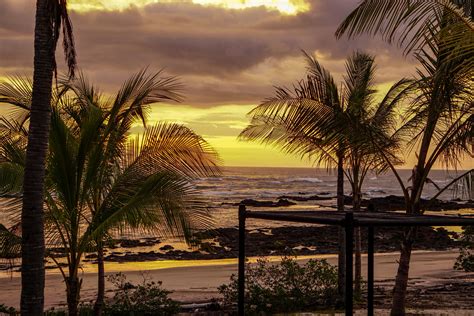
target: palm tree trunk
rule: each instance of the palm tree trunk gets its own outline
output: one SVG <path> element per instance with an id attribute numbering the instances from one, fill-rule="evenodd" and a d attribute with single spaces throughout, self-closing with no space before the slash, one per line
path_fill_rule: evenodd
<path id="1" fill-rule="evenodd" d="M 411 228 L 406 231 L 401 245 L 401 249 L 398 269 L 396 278 L 395 285 L 393 292 L 393 298 L 392 303 L 391 316 L 405 316 L 405 309 L 406 293 L 408 282 L 410 261 L 411 255 L 412 247 L 414 240 L 415 228 Z"/>
<path id="2" fill-rule="evenodd" d="M 338 293 L 342 302 L 344 300 L 345 278 L 345 246 L 344 248 L 345 240 L 344 227 L 339 227 L 339 232 L 338 263 Z M 344 211 L 344 179 L 343 158 L 343 154 L 338 154 L 337 179 L 337 211 Z"/>
<path id="3" fill-rule="evenodd" d="M 53 69 L 53 60 L 54 54 L 50 12 L 47 0 L 38 0 L 36 8 L 34 51 L 34 72 L 31 111 L 24 177 L 23 202 L 21 218 L 22 226 L 22 258 L 21 277 L 22 281 L 21 300 L 21 311 L 23 315 L 35 316 L 43 314 L 44 300 L 44 286 L 45 278 L 44 267 L 45 245 L 44 236 L 43 213 L 45 164 L 48 147 L 51 109 L 50 109 Z"/>
<path id="4" fill-rule="evenodd" d="M 98 291 L 96 301 L 94 307 L 94 315 L 97 316 L 103 315 L 102 314 L 104 304 L 105 292 L 105 277 L 104 256 L 104 252 L 102 244 L 101 243 L 98 247 L 98 255 L 97 259 L 98 267 Z"/>
<path id="5" fill-rule="evenodd" d="M 77 316 L 78 314 L 78 309 L 80 294 L 80 290 L 82 281 L 78 277 L 73 275 L 74 276 L 69 276 L 66 280 L 67 294 L 68 316 Z"/>

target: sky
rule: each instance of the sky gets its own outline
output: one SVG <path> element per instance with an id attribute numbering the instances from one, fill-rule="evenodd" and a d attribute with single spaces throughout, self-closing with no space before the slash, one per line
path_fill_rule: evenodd
<path id="1" fill-rule="evenodd" d="M 376 55 L 377 70 L 376 81 L 382 91 L 399 79 L 415 73 L 415 63 L 412 57 L 405 57 L 397 47 L 384 42 L 379 38 L 362 37 L 352 40 L 345 39 L 335 40 L 334 33 L 340 23 L 357 5 L 359 0 L 92 0 L 68 0 L 74 30 L 79 66 L 84 74 L 107 94 L 113 94 L 127 78 L 146 66 L 152 72 L 163 69 L 166 75 L 177 76 L 184 85 L 185 100 L 179 104 L 157 104 L 152 107 L 151 121 L 167 120 L 184 124 L 203 136 L 216 148 L 227 166 L 276 166 L 309 167 L 311 162 L 283 154 L 275 149 L 258 144 L 238 141 L 236 137 L 248 122 L 247 113 L 261 101 L 274 93 L 274 86 L 290 86 L 305 75 L 305 67 L 302 49 L 312 54 L 339 79 L 344 71 L 344 60 L 355 49 Z M 34 0 L 0 0 L 0 79 L 17 74 L 31 75 L 33 58 Z M 57 59 L 61 62 L 63 57 L 58 47 Z M 59 70 L 66 68 L 59 61 Z"/>

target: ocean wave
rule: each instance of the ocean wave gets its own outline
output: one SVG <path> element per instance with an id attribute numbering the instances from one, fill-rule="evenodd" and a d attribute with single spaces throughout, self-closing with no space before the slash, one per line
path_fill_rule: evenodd
<path id="1" fill-rule="evenodd" d="M 299 177 L 297 178 L 291 178 L 284 181 L 287 182 L 304 182 L 317 183 L 321 183 L 324 181 L 318 178 L 312 177 Z"/>

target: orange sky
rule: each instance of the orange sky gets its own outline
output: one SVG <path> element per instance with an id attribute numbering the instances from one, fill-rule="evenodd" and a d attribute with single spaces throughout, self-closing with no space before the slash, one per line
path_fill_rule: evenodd
<path id="1" fill-rule="evenodd" d="M 413 58 L 403 56 L 399 50 L 377 38 L 362 37 L 355 40 L 336 40 L 333 35 L 339 23 L 357 4 L 358 0 L 331 1 L 323 0 L 69 0 L 78 53 L 79 67 L 106 93 L 113 93 L 128 76 L 147 66 L 152 70 L 164 68 L 167 74 L 178 76 L 185 85 L 186 100 L 181 104 L 161 104 L 153 107 L 152 120 L 176 121 L 187 125 L 205 137 L 220 153 L 226 165 L 251 166 L 310 166 L 309 162 L 279 153 L 276 149 L 237 141 L 236 137 L 248 121 L 246 113 L 263 99 L 271 95 L 274 85 L 288 86 L 304 76 L 305 66 L 300 49 L 315 53 L 320 61 L 339 78 L 344 70 L 344 59 L 355 49 L 363 50 L 377 56 L 377 81 L 382 90 L 400 78 L 415 73 Z M 31 74 L 32 68 L 34 0 L 1 0 L 0 5 L 0 78 L 14 74 Z M 474 161 L 466 161 L 463 167 L 474 167 Z M 412 167 L 411 158 L 406 167 Z M 58 52 L 58 61 L 63 57 Z"/>

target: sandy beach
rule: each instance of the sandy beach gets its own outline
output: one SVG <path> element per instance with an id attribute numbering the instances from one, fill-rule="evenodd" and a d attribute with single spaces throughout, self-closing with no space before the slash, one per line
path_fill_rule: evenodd
<path id="1" fill-rule="evenodd" d="M 165 289 L 174 291 L 172 298 L 185 302 L 196 302 L 205 301 L 215 297 L 219 297 L 217 290 L 218 286 L 228 281 L 231 274 L 236 272 L 236 259 L 226 260 L 175 261 L 132 263 L 107 263 L 106 271 L 110 274 L 120 271 L 126 274 L 128 281 L 139 282 L 145 276 L 156 281 L 161 280 Z M 444 283 L 448 280 L 470 279 L 474 278 L 474 274 L 469 274 L 451 269 L 458 252 L 454 251 L 417 251 L 413 254 L 410 275 L 410 286 L 431 286 Z M 376 264 L 375 277 L 379 286 L 390 286 L 396 273 L 398 253 L 384 253 L 376 255 Z M 45 306 L 48 308 L 65 304 L 65 290 L 61 275 L 55 270 L 47 270 Z M 20 279 L 17 274 L 9 276 L 3 272 L 0 279 L 0 303 L 15 307 L 19 307 Z M 94 271 L 95 266 L 86 266 L 82 274 L 83 282 L 81 301 L 94 300 L 96 285 L 96 275 Z M 336 255 L 322 255 L 317 258 L 326 258 L 332 264 L 336 263 Z M 111 284 L 107 282 L 107 289 L 110 293 Z M 365 272 L 366 259 L 364 256 L 363 263 Z M 300 258 L 302 263 L 309 258 Z"/>

